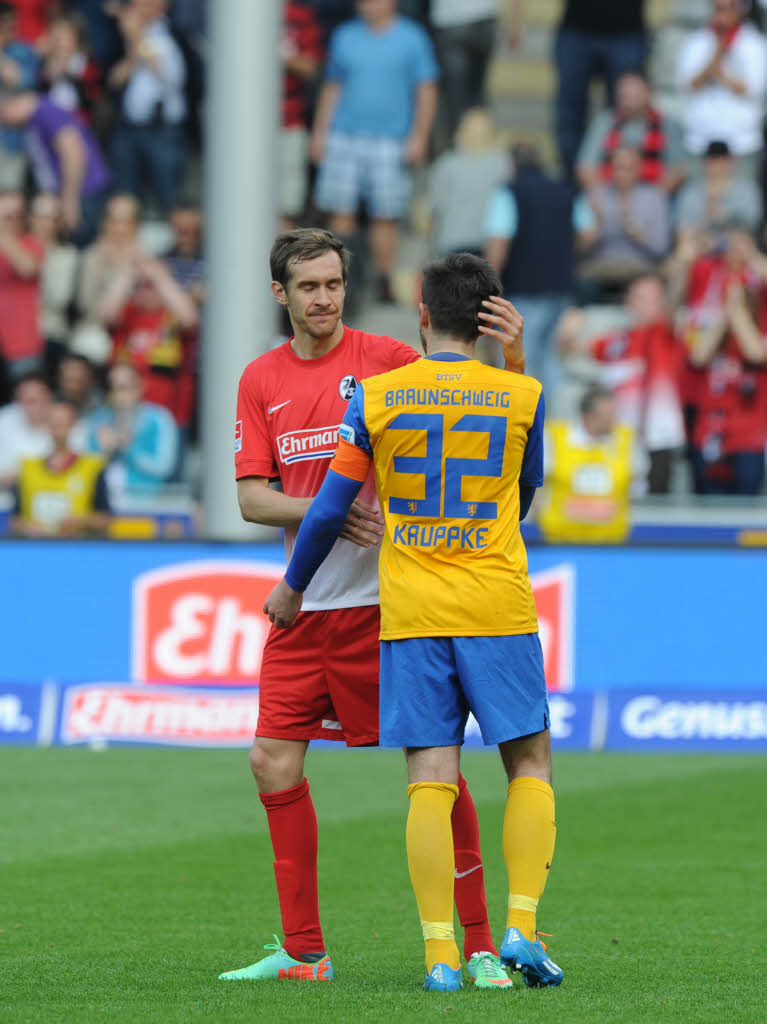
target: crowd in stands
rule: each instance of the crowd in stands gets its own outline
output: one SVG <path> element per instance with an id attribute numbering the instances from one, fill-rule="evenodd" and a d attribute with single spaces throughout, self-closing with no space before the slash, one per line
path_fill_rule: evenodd
<path id="1" fill-rule="evenodd" d="M 195 438 L 198 335 L 206 281 L 200 193 L 200 115 L 206 6 L 201 0 L 12 0 L 0 0 L 0 488 L 6 492 L 14 530 L 22 535 L 103 533 L 109 511 L 121 510 L 127 499 L 151 495 L 184 480 L 185 454 Z"/>
<path id="2" fill-rule="evenodd" d="M 557 166 L 513 124 L 499 132 L 486 90 L 488 68 L 499 51 L 512 61 L 525 42 L 525 0 L 285 0 L 279 53 L 283 85 L 276 212 L 282 226 L 324 224 L 345 240 L 353 255 L 346 319 L 354 324 L 364 300 L 393 304 L 400 235 L 408 221 L 414 190 L 421 195 L 431 254 L 466 250 L 487 255 L 524 318 L 529 372 L 543 380 L 551 422 L 551 474 L 562 474 L 574 451 L 600 450 L 605 472 L 583 474 L 581 502 L 604 514 L 606 479 L 621 479 L 625 494 L 664 494 L 686 486 L 698 493 L 759 494 L 763 488 L 767 414 L 767 276 L 763 197 L 767 56 L 760 6 L 747 0 L 711 0 L 673 57 L 674 103 L 653 87 L 644 0 L 565 0 L 552 51 L 558 82 L 552 117 L 558 154 Z M 18 532 L 97 533 L 125 499 L 188 484 L 187 457 L 197 440 L 197 379 L 206 278 L 200 187 L 207 3 L 195 0 L 0 0 L 0 489 L 9 490 Z M 56 478 L 63 495 L 74 477 L 91 499 L 76 511 L 54 497 Z M 592 80 L 602 78 L 605 105 L 594 110 Z M 615 452 L 627 453 L 628 467 L 613 465 Z M 41 486 L 50 499 L 34 501 L 34 486 Z"/>

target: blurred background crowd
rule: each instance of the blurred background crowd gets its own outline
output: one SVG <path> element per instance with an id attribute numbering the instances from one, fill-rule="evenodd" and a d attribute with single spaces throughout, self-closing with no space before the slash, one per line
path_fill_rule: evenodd
<path id="1" fill-rule="evenodd" d="M 346 322 L 414 342 L 419 267 L 426 258 L 467 250 L 487 255 L 524 319 L 529 372 L 543 381 L 548 411 L 547 490 L 536 511 L 543 535 L 555 540 L 620 540 L 626 535 L 630 501 L 655 496 L 670 507 L 698 495 L 763 495 L 767 430 L 767 242 L 764 213 L 767 50 L 761 3 L 741 0 L 282 0 L 282 76 L 276 212 L 280 225 L 326 225 L 344 239 L 353 254 Z M 114 515 L 143 512 L 154 518 L 194 506 L 199 469 L 197 392 L 206 289 L 201 117 L 206 85 L 206 0 L 0 0 L 0 491 L 9 528 L 21 535 L 103 533 Z"/>

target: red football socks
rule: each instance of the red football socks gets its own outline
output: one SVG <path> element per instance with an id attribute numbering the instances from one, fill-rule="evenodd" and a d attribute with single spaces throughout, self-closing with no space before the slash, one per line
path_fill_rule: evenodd
<path id="1" fill-rule="evenodd" d="M 259 794 L 266 811 L 275 860 L 274 867 L 284 934 L 284 947 L 288 954 L 298 960 L 316 959 L 325 949 L 319 916 L 317 863 L 318 833 L 316 814 L 310 794 L 308 780 L 304 779 L 299 785 L 283 791 Z"/>
<path id="2" fill-rule="evenodd" d="M 473 953 L 484 951 L 499 954 L 493 941 L 489 925 L 480 844 L 478 820 L 475 806 L 464 777 L 459 775 L 459 793 L 452 810 L 452 826 L 455 854 L 455 873 L 454 896 L 460 922 L 464 930 L 464 954 L 467 962 Z"/>
<path id="3" fill-rule="evenodd" d="M 275 859 L 274 868 L 280 906 L 286 952 L 297 960 L 315 959 L 325 948 L 319 916 L 317 866 L 318 834 L 316 815 L 310 793 L 308 781 L 304 780 L 292 789 L 259 795 L 266 812 Z M 476 810 L 464 777 L 459 776 L 459 797 L 454 804 L 451 818 L 455 851 L 455 901 L 460 922 L 464 930 L 464 951 L 467 961 L 474 952 L 487 951 L 497 954 L 489 926 Z"/>

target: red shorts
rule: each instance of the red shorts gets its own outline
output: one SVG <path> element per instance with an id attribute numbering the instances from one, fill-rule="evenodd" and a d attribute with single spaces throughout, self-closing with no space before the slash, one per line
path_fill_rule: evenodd
<path id="1" fill-rule="evenodd" d="M 376 606 L 300 612 L 292 628 L 282 630 L 271 629 L 264 648 L 260 680 L 259 711 L 256 735 L 268 738 L 297 740 L 326 739 L 344 741 L 350 746 L 377 744 L 379 736 L 379 649 L 380 609 Z"/>

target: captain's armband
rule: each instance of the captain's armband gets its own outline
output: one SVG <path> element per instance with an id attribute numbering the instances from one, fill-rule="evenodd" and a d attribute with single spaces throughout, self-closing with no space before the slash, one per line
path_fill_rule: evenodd
<path id="1" fill-rule="evenodd" d="M 367 477 L 372 459 L 365 451 L 341 437 L 329 469 L 340 475 L 359 482 L 364 482 Z"/>

